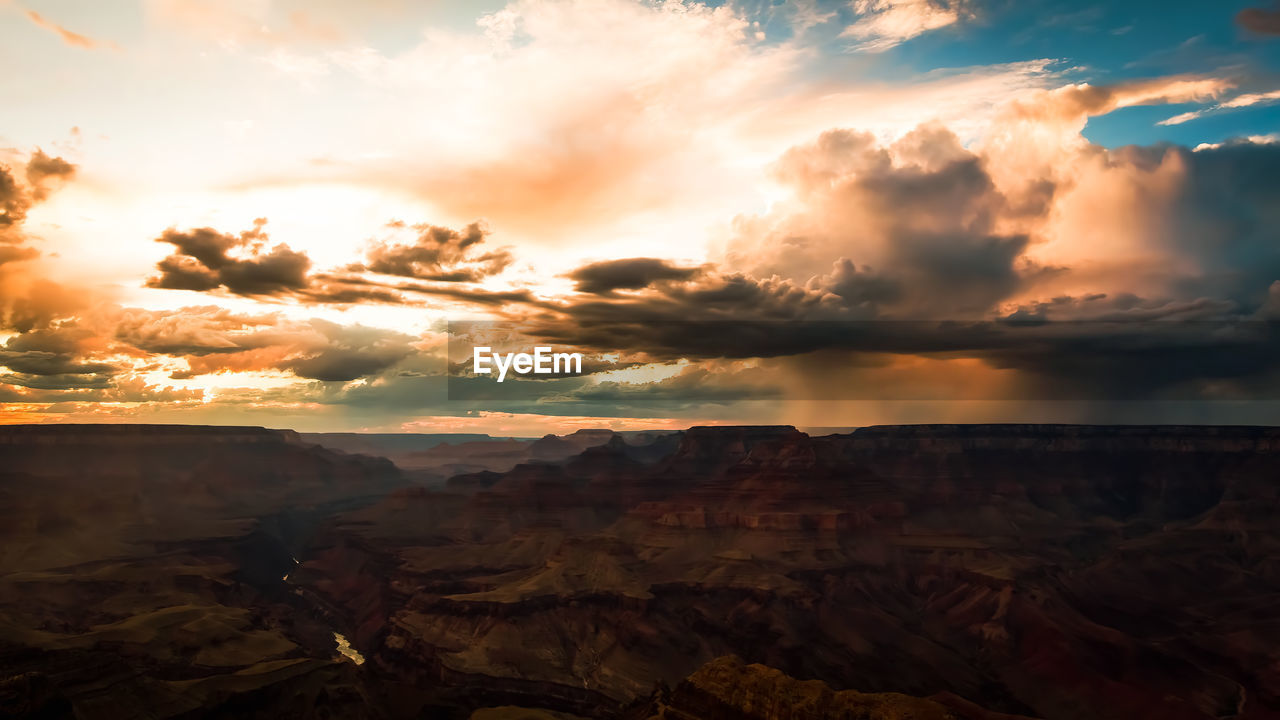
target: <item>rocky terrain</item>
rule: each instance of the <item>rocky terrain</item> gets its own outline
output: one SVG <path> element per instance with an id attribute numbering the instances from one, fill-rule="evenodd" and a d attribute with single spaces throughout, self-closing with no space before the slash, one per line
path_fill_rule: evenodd
<path id="1" fill-rule="evenodd" d="M 1017 720 L 1017 716 L 987 712 L 953 696 L 941 694 L 933 698 L 918 698 L 898 693 L 863 693 L 852 690 L 835 691 L 818 680 L 800 681 L 772 668 L 756 664 L 747 665 L 735 656 L 725 656 L 709 663 L 684 680 L 673 691 L 660 687 L 648 701 L 626 711 L 623 715 L 630 720 L 819 720 L 827 719 L 868 720 L 965 720 Z"/>
<path id="2" fill-rule="evenodd" d="M 875 427 L 816 438 L 788 427 L 693 428 L 677 435 L 619 436 L 607 431 L 529 441 L 509 470 L 468 468 L 431 481 L 382 459 L 321 448 L 292 433 L 248 428 L 0 427 L 0 717 L 224 717 L 738 718 L 1280 718 L 1280 429 L 1235 427 L 986 426 Z"/>
<path id="3" fill-rule="evenodd" d="M 372 502 L 402 484 L 399 472 L 386 459 L 341 455 L 304 444 L 295 433 L 257 428 L 154 426 L 12 426 L 0 428 L 0 717 L 95 718 L 238 717 L 322 717 L 315 708 L 330 707 L 333 717 L 373 717 L 355 665 L 338 659 L 333 632 L 320 618 L 291 601 L 284 580 L 320 519 Z"/>

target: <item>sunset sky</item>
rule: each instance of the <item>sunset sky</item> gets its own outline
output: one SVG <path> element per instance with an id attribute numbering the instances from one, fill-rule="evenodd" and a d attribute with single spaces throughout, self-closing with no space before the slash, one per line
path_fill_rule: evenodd
<path id="1" fill-rule="evenodd" d="M 1280 319 L 1280 5 L 1252 2 L 1075 2 L 1043 0 L 752 0 L 736 3 L 522 0 L 508 3 L 392 0 L 0 0 L 0 273 L 0 422 L 189 422 L 341 430 L 538 434 L 587 427 L 642 428 L 737 422 L 832 426 L 895 422 L 1043 421 L 1280 423 L 1271 320 Z M 511 384 L 510 395 L 470 401 L 446 393 L 448 320 L 503 320 L 535 340 L 589 352 L 591 375 Z M 968 323 L 961 334 L 932 323 Z"/>

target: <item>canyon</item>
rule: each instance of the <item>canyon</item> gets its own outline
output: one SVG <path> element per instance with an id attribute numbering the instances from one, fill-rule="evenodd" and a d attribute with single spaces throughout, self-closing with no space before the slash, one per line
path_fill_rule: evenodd
<path id="1" fill-rule="evenodd" d="M 790 427 L 697 427 L 672 433 L 622 434 L 595 430 L 536 439 L 432 436 L 413 442 L 250 428 L 49 425 L 0 427 L 0 717 L 706 718 L 777 720 L 784 718 L 1280 718 L 1280 429 L 1247 427 L 984 425 L 885 426 L 815 437 Z"/>

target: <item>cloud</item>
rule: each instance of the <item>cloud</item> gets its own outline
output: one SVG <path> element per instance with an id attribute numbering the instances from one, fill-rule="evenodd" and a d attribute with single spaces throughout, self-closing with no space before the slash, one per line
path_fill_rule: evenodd
<path id="1" fill-rule="evenodd" d="M 355 277 L 323 274 L 314 276 L 314 279 L 320 281 L 320 285 L 313 285 L 299 292 L 297 296 L 304 300 L 319 303 L 330 303 L 344 305 L 364 302 L 394 304 L 408 304 L 402 295 L 391 289 Z"/>
<path id="2" fill-rule="evenodd" d="M 0 347 L 0 383 L 36 390 L 76 389 L 109 387 L 115 377 L 127 369 L 118 362 L 109 362 L 102 358 L 107 355 L 94 330 L 79 319 L 74 318 L 31 328 L 12 336 Z"/>
<path id="3" fill-rule="evenodd" d="M 578 296 L 541 305 L 532 313 L 508 315 L 511 327 L 533 338 L 563 346 L 586 348 L 596 352 L 622 353 L 626 362 L 690 358 L 745 357 L 764 348 L 752 329 L 754 325 L 817 318 L 838 318 L 847 316 L 839 299 L 819 289 L 807 288 L 779 278 L 758 279 L 739 273 L 727 273 L 708 268 L 696 278 L 686 282 L 656 284 L 636 293 Z M 709 324 L 718 330 L 701 336 L 696 327 Z M 722 331 L 732 334 L 734 328 L 744 334 L 729 342 Z"/>
<path id="4" fill-rule="evenodd" d="M 71 31 L 39 14 L 33 10 L 27 9 L 23 12 L 31 22 L 40 27 L 58 35 L 65 44 L 83 49 L 96 49 L 104 45 L 87 36 Z"/>
<path id="5" fill-rule="evenodd" d="M 833 9 L 822 9 L 818 0 L 796 0 L 786 5 L 791 14 L 790 19 L 792 27 L 796 33 L 803 33 L 812 28 L 825 24 L 838 17 L 838 12 Z"/>
<path id="6" fill-rule="evenodd" d="M 111 377 L 89 373 L 28 373 L 20 372 L 0 374 L 0 384 L 36 390 L 58 390 L 103 389 L 111 386 Z M 0 353 L 0 363 L 9 364 L 4 356 Z"/>
<path id="7" fill-rule="evenodd" d="M 590 283 L 600 271 L 598 292 L 552 300 L 514 319 L 534 337 L 636 359 L 660 361 L 777 358 L 776 374 L 803 364 L 829 387 L 884 387 L 884 394 L 907 390 L 913 361 L 977 363 L 964 372 L 988 375 L 1005 397 L 1106 398 L 1266 397 L 1280 389 L 1271 360 L 1279 341 L 1253 319 L 1274 305 L 1280 251 L 1270 239 L 1280 222 L 1280 146 L 1242 141 L 1193 150 L 1168 145 L 1107 149 L 1084 142 L 1046 142 L 1045 137 L 1078 134 L 1089 115 L 1123 106 L 1210 96 L 1231 84 L 1220 79 L 1183 77 L 1100 88 L 1074 86 L 1017 102 L 996 118 L 989 135 L 967 148 L 944 128 L 926 125 L 890 143 L 856 130 L 833 130 L 785 152 L 772 166 L 773 177 L 790 192 L 767 213 L 740 216 L 722 266 L 707 264 L 695 275 L 658 281 L 639 271 L 624 285 L 613 285 L 611 270 L 662 269 L 661 259 L 584 266 L 569 276 Z"/>
<path id="8" fill-rule="evenodd" d="M 300 380 L 341 383 L 384 372 L 417 352 L 412 337 L 396 332 L 356 325 L 341 325 L 320 320 L 291 321 L 274 314 L 258 315 L 237 314 L 211 305 L 164 312 L 105 305 L 79 307 L 73 317 L 17 333 L 0 346 L 0 384 L 9 400 L 38 406 L 69 402 L 91 404 L 131 403 L 180 404 L 206 400 L 203 388 L 163 386 L 154 375 L 169 367 L 171 381 L 185 382 L 205 373 L 285 373 Z"/>
<path id="9" fill-rule="evenodd" d="M 1280 89 L 1267 92 L 1255 93 L 1245 93 L 1226 101 L 1208 108 L 1184 112 L 1161 121 L 1156 124 L 1169 126 L 1181 124 L 1198 118 L 1210 113 L 1226 109 L 1231 109 L 1251 106 L 1280 100 Z"/>
<path id="10" fill-rule="evenodd" d="M 368 13 L 341 11 L 330 3 L 299 2 L 261 2 L 257 0 L 145 0 L 143 7 L 150 17 L 169 27 L 193 36 L 212 39 L 226 47 L 245 45 L 258 45 L 277 48 L 300 45 L 331 45 L 352 39 L 348 31 L 368 19 Z M 378 10 L 385 2 L 361 3 L 363 9 Z"/>
<path id="11" fill-rule="evenodd" d="M 514 302 L 533 302 L 533 296 L 526 290 L 493 291 L 474 286 L 476 282 L 503 271 L 514 259 L 505 248 L 480 254 L 474 251 L 488 233 L 474 223 L 462 231 L 426 224 L 413 226 L 417 237 L 412 244 L 377 241 L 370 244 L 365 261 L 332 271 L 311 274 L 311 258 L 283 244 L 270 245 L 265 218 L 257 219 L 252 229 L 234 235 L 207 228 L 180 231 L 170 227 L 156 240 L 173 245 L 176 251 L 156 264 L 160 274 L 147 280 L 147 287 L 205 292 L 225 290 L 231 294 L 254 298 L 288 298 L 303 303 L 330 304 L 353 304 L 363 302 L 414 304 L 405 293 L 445 298 L 478 305 L 498 305 Z M 427 282 L 403 282 L 372 279 L 365 274 L 410 278 Z"/>
<path id="12" fill-rule="evenodd" d="M 41 313 L 26 307 L 28 319 L 16 313 L 9 316 L 7 326 L 16 331 L 0 347 L 0 381 L 7 395 L 18 393 L 12 401 L 34 405 L 65 402 L 88 403 L 189 403 L 205 399 L 202 388 L 161 386 L 155 376 L 166 372 L 173 381 L 184 382 L 205 374 L 238 373 L 272 373 L 309 381 L 342 383 L 381 373 L 418 352 L 413 337 L 398 332 L 358 325 L 344 325 L 317 319 L 305 321 L 290 320 L 276 313 L 256 314 L 235 313 L 217 306 L 188 307 L 172 312 L 120 307 L 78 294 L 66 294 L 63 288 L 42 281 L 34 295 L 48 305 Z M 254 378 L 246 376 L 246 385 L 255 386 Z"/>
<path id="13" fill-rule="evenodd" d="M 74 177 L 76 166 L 60 157 L 49 156 L 40 149 L 36 149 L 29 157 L 25 165 L 25 186 L 19 182 L 18 178 L 8 166 L 0 164 L 0 241 L 17 242 L 23 239 L 11 232 L 25 221 L 27 212 L 32 206 L 45 200 L 53 190 Z"/>
<path id="14" fill-rule="evenodd" d="M 239 313 L 214 305 L 183 307 L 174 313 L 131 308 L 122 309 L 114 320 L 113 338 L 139 350 L 145 355 L 158 354 L 181 356 L 236 352 L 245 348 L 243 336 L 267 328 L 275 327 L 281 320 L 274 314 L 248 315 Z"/>
<path id="15" fill-rule="evenodd" d="M 38 251 L 31 248 L 0 245 L 0 266 L 6 263 L 19 262 L 31 259 L 39 255 Z"/>
<path id="16" fill-rule="evenodd" d="M 324 342 L 308 347 L 303 354 L 285 360 L 280 367 L 291 371 L 300 377 L 328 382 L 346 382 L 386 370 L 412 354 L 411 338 L 403 334 L 379 329 L 359 326 L 345 326 L 313 320 L 311 326 Z"/>
<path id="17" fill-rule="evenodd" d="M 37 149 L 30 157 L 26 166 L 26 178 L 32 189 L 31 193 L 34 201 L 38 202 L 46 199 L 51 190 L 50 185 L 52 181 L 64 182 L 73 178 L 76 171 L 76 166 L 60 157 L 52 157 L 44 153 L 42 149 Z"/>
<path id="18" fill-rule="evenodd" d="M 286 371 L 304 379 L 346 382 L 385 370 L 414 353 L 412 337 L 399 332 L 357 325 L 344 325 L 317 319 L 302 322 L 289 320 L 276 314 L 250 315 L 234 313 L 217 306 L 184 307 L 179 313 L 165 313 L 134 308 L 121 310 L 114 324 L 114 339 L 135 349 L 144 357 L 167 355 L 185 362 L 187 367 L 174 373 L 176 379 L 189 379 L 199 375 L 225 372 Z"/>
<path id="19" fill-rule="evenodd" d="M 1133 390 L 1159 390 L 1202 377 L 1238 379 L 1253 372 L 1265 342 L 1246 343 L 1238 364 L 1208 361 L 1228 343 L 1196 348 L 1139 324 L 1130 327 L 1136 348 L 1084 321 L 1204 321 L 1246 317 L 1271 301 L 1280 266 L 1267 238 L 1276 224 L 1275 157 L 1250 143 L 1189 151 L 1165 145 L 1110 150 L 1093 144 L 1080 133 L 1090 118 L 1128 105 L 1220 100 L 1235 84 L 1231 77 L 1187 75 L 1102 86 L 1079 84 L 1009 96 L 1053 76 L 1043 61 L 1023 69 L 930 75 L 930 91 L 835 92 L 827 105 L 770 84 L 793 57 L 770 53 L 732 10 L 604 2 L 517 4 L 488 18 L 485 36 L 443 34 L 399 55 L 317 56 L 368 81 L 364 88 L 410 99 L 403 116 L 422 123 L 381 181 L 421 197 L 437 222 L 384 229 L 357 254 L 319 261 L 340 235 L 274 242 L 261 223 L 244 232 L 174 227 L 159 235 L 167 253 L 150 284 L 204 293 L 199 300 L 239 308 L 282 299 L 298 306 L 376 302 L 418 305 L 434 311 L 457 304 L 521 320 L 538 337 L 624 354 L 617 364 L 695 359 L 697 367 L 658 384 L 564 382 L 557 390 L 561 413 L 592 403 L 655 407 L 663 402 L 725 402 L 770 388 L 772 400 L 791 396 L 753 378 L 814 367 L 829 388 L 902 387 L 942 376 L 963 386 L 970 368 L 1047 380 L 1095 381 L 1111 361 Z M 461 411 L 423 398 L 441 388 L 423 339 L 388 330 L 301 320 L 305 306 L 261 314 L 214 307 L 161 311 L 86 308 L 25 280 L 20 293 L 0 287 L 10 386 L 33 392 L 102 393 L 128 382 L 206 384 L 217 407 L 324 403 L 376 414 Z M 681 220 L 666 228 L 667 209 L 718 187 L 715 168 L 767 178 L 767 194 L 737 197 L 733 224 L 713 205 L 706 223 Z M 34 157 L 8 179 L 15 209 L 72 174 Z M 935 99 L 941 115 L 961 106 L 981 109 L 954 129 L 932 122 L 900 135 Z M 570 245 L 585 235 L 594 239 L 588 263 L 582 247 L 545 255 L 492 247 L 495 236 L 523 249 L 545 238 Z M 378 308 L 325 308 L 314 311 L 331 319 L 342 311 L 376 323 Z M 1146 381 L 1126 350 L 1148 363 L 1170 360 Z M 13 244 L 5 269 L 31 258 L 29 247 Z M 601 217 L 628 235 L 585 232 Z M 560 280 L 526 289 L 537 269 Z M 713 248 L 705 263 L 682 261 L 702 246 Z M 655 40 L 668 25 L 675 30 L 674 48 Z M 360 109 L 370 127 L 382 127 L 381 113 Z M 742 67 L 766 71 L 760 88 Z M 685 229 L 712 226 L 714 241 Z M 179 295 L 140 291 L 157 302 Z M 715 160 L 711 171 L 681 172 Z M 536 395 L 520 411 L 539 411 Z"/>
<path id="20" fill-rule="evenodd" d="M 593 263 L 579 268 L 569 273 L 569 277 L 576 281 L 576 291 L 607 296 L 617 290 L 637 290 L 646 288 L 658 282 L 690 280 L 701 271 L 697 268 L 688 268 L 676 266 L 664 260 L 655 258 L 630 258 Z"/>
<path id="21" fill-rule="evenodd" d="M 1045 126 L 1053 133 L 1079 132 L 1089 115 L 1127 105 L 1210 96 L 1230 84 L 1216 78 L 1178 77 L 1107 87 L 1072 86 L 1011 105 L 983 141 L 968 149 L 946 128 L 927 124 L 888 144 L 865 132 L 835 129 L 785 152 L 772 166 L 773 177 L 791 192 L 768 213 L 738 217 L 724 267 L 680 268 L 655 257 L 590 264 L 568 274 L 589 297 L 548 300 L 525 318 L 536 335 L 602 349 L 633 350 L 668 359 L 690 356 L 752 357 L 752 353 L 805 352 L 849 346 L 812 326 L 796 335 L 777 329 L 743 330 L 755 323 L 777 321 L 829 322 L 991 319 L 1038 303 L 1037 297 L 1131 298 L 1152 311 L 1216 297 L 1195 306 L 1223 312 L 1256 306 L 1279 271 L 1262 236 L 1273 221 L 1275 184 L 1260 171 L 1271 161 L 1267 150 L 1249 146 L 1193 158 L 1186 149 L 1160 147 L 1107 150 L 1082 142 L 1055 146 L 1053 158 L 1037 155 Z M 898 351 L 942 352 L 957 349 L 957 341 L 896 338 Z M 1236 246 L 1203 240 L 1231 227 Z M 721 323 L 736 340 L 695 327 L 706 322 Z M 1231 204 L 1238 197 L 1250 211 Z"/>
<path id="22" fill-rule="evenodd" d="M 381 241 L 372 243 L 368 249 L 366 262 L 348 268 L 353 272 L 367 272 L 441 282 L 476 282 L 486 277 L 500 273 L 510 265 L 513 260 L 511 253 L 504 249 L 478 254 L 475 251 L 489 233 L 480 223 L 472 223 L 461 231 L 439 226 L 423 224 L 412 226 L 417 235 L 411 244 L 392 243 Z"/>
<path id="23" fill-rule="evenodd" d="M 1138 103 L 1174 102 L 1214 96 L 1233 83 L 1221 78 L 1177 76 L 1106 87 L 1072 85 L 1053 91 L 1031 91 L 996 114 L 987 132 L 967 149 L 944 129 L 926 125 L 889 144 L 852 130 L 830 131 L 813 143 L 788 150 L 774 165 L 775 177 L 792 192 L 772 212 L 738 217 L 726 261 L 759 278 L 774 275 L 862 302 L 866 312 L 882 317 L 977 317 L 1035 297 L 1127 292 L 1159 299 L 1225 298 L 1246 307 L 1260 300 L 1276 269 L 1265 229 L 1280 220 L 1273 209 L 1279 189 L 1263 169 L 1278 150 L 1266 144 L 1238 143 L 1196 153 L 1174 146 L 1131 147 L 1106 150 L 1079 136 L 1090 115 Z"/>
<path id="24" fill-rule="evenodd" d="M 1177 114 L 1157 123 L 1159 125 L 1163 125 L 1167 126 L 1178 125 L 1198 118 L 1205 114 L 1206 110 L 1195 110 Z"/>
<path id="25" fill-rule="evenodd" d="M 111 373 L 116 367 L 106 363 L 92 363 L 80 362 L 71 355 L 47 351 L 12 351 L 6 348 L 0 351 L 0 364 L 16 372 L 36 376 L 81 375 L 97 375 Z"/>
<path id="26" fill-rule="evenodd" d="M 1089 119 L 1126 107 L 1206 101 L 1216 99 L 1238 84 L 1234 78 L 1209 75 L 1185 74 L 1141 80 L 1128 81 L 1111 85 L 1071 84 L 1052 89 L 1039 89 L 1028 91 L 1006 102 L 993 117 L 980 139 L 981 148 L 998 174 L 1004 170 L 1021 176 L 1049 177 L 1055 166 L 1065 166 L 1069 171 L 1081 151 L 1091 146 L 1081 133 Z"/>
<path id="27" fill-rule="evenodd" d="M 761 42 L 751 21 L 730 4 L 715 8 L 698 2 L 634 2 L 627 0 L 518 0 L 480 18 L 475 29 L 464 32 L 430 28 L 419 45 L 394 55 L 366 49 L 330 53 L 326 59 L 384 94 L 398 110 L 379 122 L 405 141 L 391 160 L 353 162 L 343 176 L 409 189 L 450 217 L 482 217 L 507 232 L 564 236 L 565 230 L 664 208 L 688 208 L 718 189 L 704 181 L 706 170 L 725 166 L 724 136 L 737 128 L 724 120 L 761 101 L 792 92 L 800 50 Z M 431 163 L 403 162 L 403 157 L 432 157 Z"/>
<path id="28" fill-rule="evenodd" d="M 7 166 L 0 164 L 0 333 L 7 331 L 25 332 L 45 327 L 84 302 L 60 286 L 31 273 L 28 264 L 40 256 L 39 251 L 27 244 L 30 239 L 25 229 L 27 214 L 31 207 L 47 199 L 48 195 L 64 181 L 74 176 L 75 166 L 59 157 L 52 157 L 38 149 L 27 159 L 24 186 Z M 9 356 L 17 362 L 24 362 L 23 358 Z"/>
<path id="29" fill-rule="evenodd" d="M 1043 270 L 1022 259 L 1030 237 L 1011 220 L 1022 210 L 997 188 L 982 157 L 964 149 L 954 135 L 936 126 L 924 126 L 886 147 L 872 135 L 852 130 L 830 130 L 812 143 L 790 149 L 772 166 L 775 178 L 793 191 L 790 200 L 764 215 L 739 217 L 727 261 L 759 277 L 776 273 L 870 315 L 900 317 L 964 317 L 989 311 L 997 303 L 1010 297 Z"/>
<path id="30" fill-rule="evenodd" d="M 22 223 L 30 204 L 30 198 L 7 167 L 0 165 L 0 231 Z"/>
<path id="31" fill-rule="evenodd" d="M 952 25 L 972 15 L 967 0 L 853 0 L 852 7 L 859 19 L 844 30 L 840 35 L 858 40 L 855 49 L 867 52 L 882 52 L 927 32 Z"/>
<path id="32" fill-rule="evenodd" d="M 157 265 L 162 274 L 147 281 L 148 287 L 201 291 L 213 290 L 222 287 L 234 294 L 249 296 L 269 296 L 302 290 L 308 286 L 307 272 L 312 264 L 306 255 L 292 250 L 286 245 L 278 244 L 266 250 L 267 235 L 263 230 L 266 220 L 258 219 L 252 229 L 235 236 L 204 228 L 183 232 L 173 229 L 167 230 L 156 240 L 174 245 L 176 250 Z M 242 257 L 231 257 L 231 251 L 237 252 Z"/>
<path id="33" fill-rule="evenodd" d="M 530 305 L 543 304 L 529 289 L 496 290 L 448 285 L 432 286 L 417 284 L 403 284 L 394 287 L 402 291 L 450 299 L 465 304 L 488 306 L 503 306 L 515 304 Z"/>
<path id="34" fill-rule="evenodd" d="M 0 266 L 0 330 L 9 330 L 23 333 L 47 327 L 60 320 L 69 318 L 85 307 L 86 297 L 75 290 L 42 278 L 5 272 L 6 268 Z"/>
<path id="35" fill-rule="evenodd" d="M 1235 18 L 1237 24 L 1252 32 L 1265 35 L 1280 35 L 1280 3 L 1274 3 L 1268 8 L 1247 8 L 1240 11 Z"/>
<path id="36" fill-rule="evenodd" d="M 250 152 L 223 154 L 204 167 L 236 165 L 242 181 L 235 187 L 267 193 L 266 188 L 323 182 L 401 198 L 407 193 L 427 207 L 434 222 L 462 230 L 462 224 L 479 217 L 523 252 L 546 249 L 563 259 L 576 248 L 593 247 L 597 256 L 659 255 L 699 249 L 704 239 L 693 235 L 762 200 L 761 163 L 780 149 L 842 122 L 885 135 L 935 115 L 955 120 L 966 143 L 997 103 L 1018 89 L 1045 84 L 1065 69 L 1048 59 L 934 71 L 909 83 L 883 83 L 860 72 L 841 73 L 838 87 L 821 49 L 790 34 L 756 26 L 749 5 L 621 0 L 529 0 L 509 3 L 472 28 L 432 27 L 413 45 L 288 50 L 298 64 L 316 69 L 316 96 L 343 95 L 359 85 L 362 98 L 347 122 L 316 125 L 301 133 L 287 121 L 287 107 L 255 115 Z M 790 3 L 766 12 L 783 20 L 792 11 Z M 264 12 L 263 23 L 273 28 L 281 12 Z M 693 248 L 676 246 L 680 234 L 697 242 Z M 644 254 L 625 247 L 644 241 Z M 294 250 L 310 247 L 289 238 Z"/>

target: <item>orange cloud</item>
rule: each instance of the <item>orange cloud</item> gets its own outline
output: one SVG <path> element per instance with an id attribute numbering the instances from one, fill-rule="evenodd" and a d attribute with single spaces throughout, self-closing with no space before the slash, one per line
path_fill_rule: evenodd
<path id="1" fill-rule="evenodd" d="M 36 25 L 57 34 L 65 44 L 84 49 L 96 49 L 105 45 L 85 35 L 74 32 L 46 18 L 33 10 L 28 9 L 23 12 L 29 20 Z M 119 49 L 109 43 L 105 46 Z"/>

